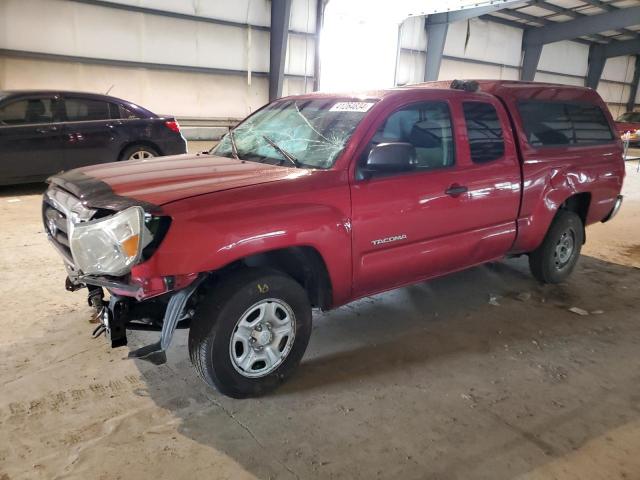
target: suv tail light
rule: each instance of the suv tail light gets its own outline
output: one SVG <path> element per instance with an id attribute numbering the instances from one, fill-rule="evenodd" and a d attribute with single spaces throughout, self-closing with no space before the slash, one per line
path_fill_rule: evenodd
<path id="1" fill-rule="evenodd" d="M 179 133 L 180 133 L 180 127 L 177 121 L 173 120 L 169 120 L 171 121 L 165 121 L 164 123 L 167 128 L 174 132 Z"/>

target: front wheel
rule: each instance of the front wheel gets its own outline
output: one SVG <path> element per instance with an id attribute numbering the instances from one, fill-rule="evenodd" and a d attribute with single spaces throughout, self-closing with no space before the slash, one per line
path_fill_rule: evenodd
<path id="1" fill-rule="evenodd" d="M 189 350 L 192 363 L 203 380 L 224 394 L 236 398 L 258 396 L 274 389 L 291 375 L 299 363 L 306 349 L 311 333 L 311 309 L 305 289 L 290 277 L 275 270 L 256 268 L 236 272 L 212 288 L 197 308 L 189 334 Z"/>
<path id="2" fill-rule="evenodd" d="M 560 210 L 554 219 L 541 245 L 534 251 L 529 254 L 529 263 L 531 271 L 535 278 L 542 283 L 559 283 L 565 280 L 572 272 L 578 260 L 584 240 L 584 227 L 581 218 L 574 212 L 566 210 Z"/>

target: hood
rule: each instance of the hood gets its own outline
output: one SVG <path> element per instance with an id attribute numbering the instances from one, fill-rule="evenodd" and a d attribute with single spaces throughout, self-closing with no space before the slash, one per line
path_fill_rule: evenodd
<path id="1" fill-rule="evenodd" d="M 51 178 L 50 182 L 61 186 L 83 200 L 89 206 L 116 209 L 128 203 L 133 204 L 137 203 L 149 206 L 158 206 L 189 197 L 226 190 L 277 181 L 294 179 L 310 174 L 309 170 L 299 169 L 234 159 L 206 154 L 180 155 L 102 164 L 73 170 Z"/>

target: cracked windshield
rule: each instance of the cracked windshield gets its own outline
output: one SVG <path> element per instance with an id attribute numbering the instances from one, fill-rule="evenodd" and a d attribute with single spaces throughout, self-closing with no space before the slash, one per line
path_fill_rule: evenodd
<path id="1" fill-rule="evenodd" d="M 217 155 L 245 160 L 301 167 L 326 169 L 331 167 L 345 146 L 355 128 L 375 102 L 370 100 L 366 101 L 344 101 L 333 99 L 289 100 L 277 102 L 266 107 L 253 115 L 224 137 L 220 143 L 210 152 Z"/>

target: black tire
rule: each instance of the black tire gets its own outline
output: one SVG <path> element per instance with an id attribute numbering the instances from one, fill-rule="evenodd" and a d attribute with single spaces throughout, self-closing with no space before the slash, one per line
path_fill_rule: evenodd
<path id="1" fill-rule="evenodd" d="M 567 210 L 560 210 L 554 219 L 541 245 L 534 251 L 529 254 L 529 266 L 534 277 L 540 282 L 553 284 L 562 282 L 570 275 L 578 261 L 584 240 L 584 227 L 581 218 L 574 212 Z M 565 243 L 564 253 L 558 249 L 562 250 L 562 243 L 567 241 L 572 238 L 573 247 L 570 254 L 567 254 L 568 250 Z"/>
<path id="2" fill-rule="evenodd" d="M 159 152 L 156 149 L 144 144 L 135 144 L 137 145 L 132 145 L 126 148 L 122 153 L 119 160 L 130 160 L 133 155 L 139 152 L 144 152 L 151 156 L 147 158 L 155 157 L 159 156 Z"/>
<path id="3" fill-rule="evenodd" d="M 304 355 L 311 333 L 312 316 L 310 303 L 306 292 L 299 283 L 283 273 L 274 270 L 262 268 L 251 268 L 234 272 L 205 292 L 205 296 L 198 305 L 190 328 L 188 344 L 191 361 L 200 377 L 208 384 L 218 389 L 221 393 L 234 398 L 242 398 L 259 396 L 273 390 L 287 379 L 294 371 Z M 258 303 L 274 299 L 286 304 L 295 318 L 295 328 L 292 343 L 288 348 L 288 353 L 274 371 L 257 378 L 249 378 L 238 371 L 232 359 L 231 342 L 238 323 L 248 311 Z"/>

